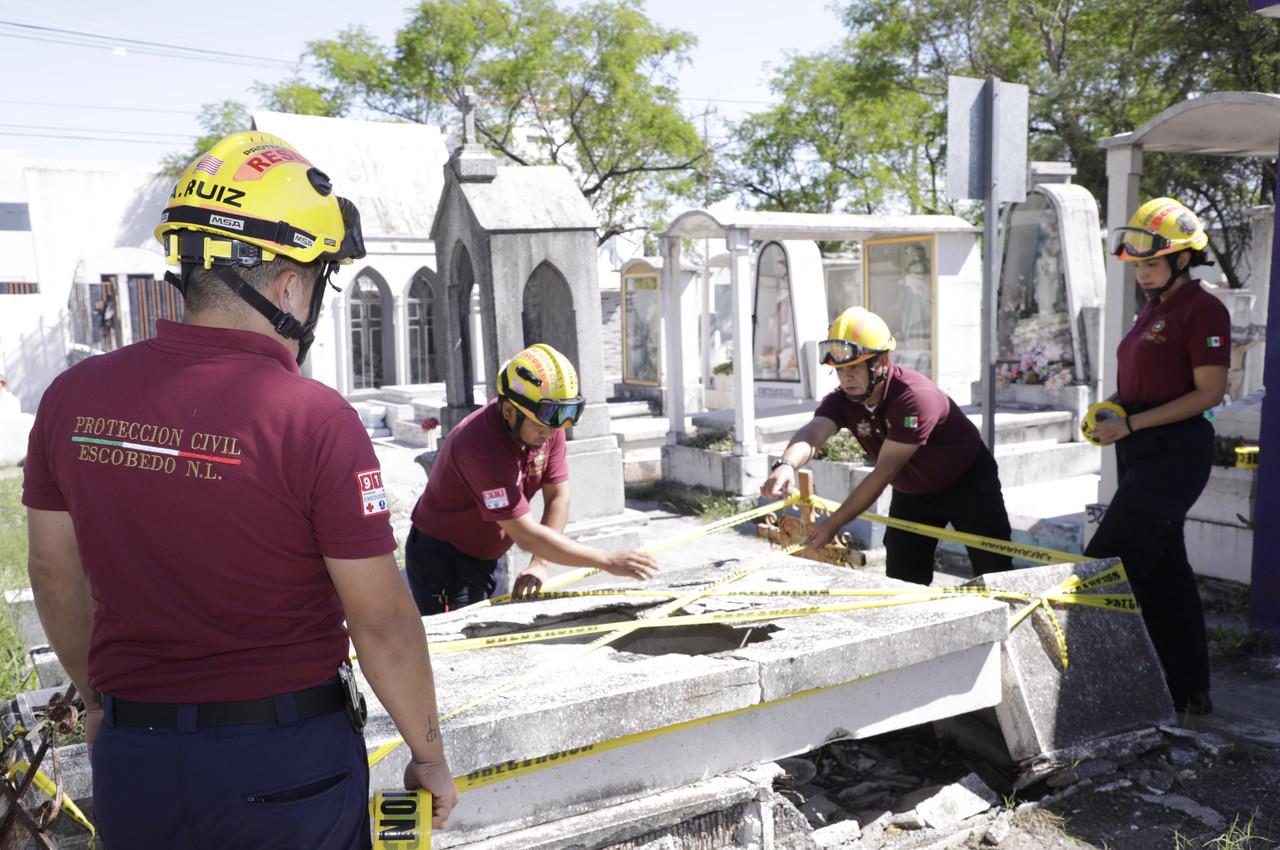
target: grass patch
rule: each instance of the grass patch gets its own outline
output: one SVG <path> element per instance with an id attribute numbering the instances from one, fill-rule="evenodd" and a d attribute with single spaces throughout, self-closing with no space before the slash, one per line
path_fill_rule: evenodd
<path id="1" fill-rule="evenodd" d="M 1261 648 L 1263 643 L 1262 636 L 1259 632 L 1222 626 L 1216 626 L 1208 629 L 1208 637 L 1209 647 L 1212 654 L 1220 657 L 1235 658 L 1248 656 L 1253 654 Z"/>
<path id="2" fill-rule="evenodd" d="M 697 516 L 705 523 L 728 517 L 744 509 L 737 497 L 700 487 L 694 487 L 666 481 L 649 481 L 625 485 L 625 498 L 629 500 L 657 502 L 661 508 L 679 514 Z"/>
<path id="3" fill-rule="evenodd" d="M 686 436 L 683 444 L 689 447 L 716 452 L 722 454 L 730 454 L 733 447 L 733 439 L 732 434 L 709 431 Z"/>
<path id="4" fill-rule="evenodd" d="M 841 430 L 826 442 L 814 455 L 814 459 L 841 462 L 859 463 L 867 460 L 867 454 L 850 431 L 846 430 Z"/>
<path id="5" fill-rule="evenodd" d="M 23 588 L 29 585 L 26 568 L 27 560 L 27 533 L 26 510 L 21 503 L 21 476 L 0 477 L 0 591 Z M 33 689 L 36 684 L 14 622 L 6 605 L 0 605 L 0 701 L 10 700 L 19 692 Z"/>

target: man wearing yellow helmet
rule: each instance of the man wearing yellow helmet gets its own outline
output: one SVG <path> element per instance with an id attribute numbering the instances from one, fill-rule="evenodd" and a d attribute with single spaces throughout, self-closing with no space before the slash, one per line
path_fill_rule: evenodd
<path id="1" fill-rule="evenodd" d="M 795 485 L 795 472 L 843 427 L 851 431 L 876 466 L 855 488 L 833 515 L 817 525 L 806 543 L 812 546 L 826 545 L 841 528 L 869 508 L 889 484 L 893 486 L 890 516 L 936 526 L 953 525 L 957 530 L 1007 540 L 1011 529 L 1003 501 L 996 462 L 970 421 L 953 401 L 926 376 L 892 363 L 890 353 L 897 343 L 883 319 L 861 307 L 850 307 L 836 318 L 818 349 L 821 362 L 836 368 L 841 385 L 821 401 L 812 419 L 798 431 L 772 469 L 760 492 L 767 497 L 785 496 Z M 887 575 L 892 578 L 923 584 L 932 582 L 936 539 L 890 527 L 885 534 Z M 970 548 L 969 553 L 975 575 L 1011 569 L 1010 557 Z"/>
<path id="2" fill-rule="evenodd" d="M 496 379 L 498 395 L 465 419 L 449 433 L 434 464 L 426 488 L 411 514 L 413 525 L 406 546 L 406 574 L 422 615 L 439 613 L 489 598 L 496 586 L 497 562 L 515 543 L 534 557 L 514 583 L 513 594 L 520 597 L 536 594 L 547 577 L 546 562 L 598 568 L 616 575 L 644 579 L 658 570 L 651 556 L 639 550 L 611 551 L 579 544 L 563 534 L 570 510 L 564 430 L 579 420 L 587 402 L 580 394 L 576 370 L 568 358 L 549 345 L 539 342 L 518 353 L 501 368 Z M 545 500 L 541 523 L 533 521 L 528 503 L 540 490 Z"/>
<path id="3" fill-rule="evenodd" d="M 434 824 L 442 827 L 458 797 L 444 753 L 423 625 L 398 573 L 379 464 L 357 414 L 337 392 L 298 373 L 329 276 L 337 265 L 363 255 L 356 208 L 333 194 L 328 178 L 281 138 L 245 131 L 221 140 L 180 175 L 155 234 L 181 273 L 170 278 L 185 294 L 184 323 L 158 321 L 156 338 L 86 360 L 61 374 L 45 393 L 31 437 L 22 498 L 29 509 L 30 573 L 35 600 L 52 646 L 86 704 L 97 829 L 111 847 L 251 847 L 368 848 L 370 839 L 363 707 L 348 660 L 354 642 L 362 670 L 412 751 L 405 785 L 427 787 L 434 797 Z"/>
<path id="4" fill-rule="evenodd" d="M 1135 263 L 1136 280 L 1149 298 L 1117 349 L 1117 393 L 1115 398 L 1127 415 L 1099 422 L 1094 431 L 1098 443 L 1115 446 L 1119 485 L 1098 528 L 1084 552 L 1091 557 L 1121 556 L 1160 661 L 1176 708 L 1198 714 L 1211 712 L 1208 649 L 1201 601 L 1182 535 L 1187 513 L 1207 483 L 1213 456 L 1214 428 L 1202 414 L 1223 400 L 1230 362 L 1231 324 L 1228 309 L 1189 275 L 1191 266 L 1206 265 L 1207 236 L 1196 214 L 1172 198 L 1158 198 L 1141 205 L 1127 226 L 1114 233 L 1113 253 L 1120 261 Z"/>

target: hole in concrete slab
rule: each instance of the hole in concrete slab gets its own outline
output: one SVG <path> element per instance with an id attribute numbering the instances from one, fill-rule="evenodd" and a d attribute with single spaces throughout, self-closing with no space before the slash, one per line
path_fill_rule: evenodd
<path id="1" fill-rule="evenodd" d="M 653 656 L 670 654 L 691 655 L 707 655 L 739 649 L 749 644 L 759 643 L 770 639 L 770 634 L 780 628 L 772 624 L 744 627 L 736 627 L 715 623 L 711 624 L 640 630 L 616 641 L 611 645 L 620 652 Z"/>

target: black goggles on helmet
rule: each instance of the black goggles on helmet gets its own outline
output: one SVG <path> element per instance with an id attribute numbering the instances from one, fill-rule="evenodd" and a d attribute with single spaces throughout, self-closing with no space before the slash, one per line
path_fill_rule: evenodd
<path id="1" fill-rule="evenodd" d="M 586 407 L 586 400 L 581 397 L 570 399 L 544 399 L 535 402 L 509 390 L 505 396 L 511 401 L 524 409 L 543 425 L 553 428 L 562 428 L 574 425 L 579 421 Z"/>
<path id="2" fill-rule="evenodd" d="M 1173 247 L 1172 242 L 1167 238 L 1157 233 L 1140 228 L 1122 227 L 1116 229 L 1113 237 L 1112 250 L 1113 255 L 1119 256 L 1124 253 L 1136 258 L 1145 258 L 1155 256 L 1160 252 Z"/>
<path id="3" fill-rule="evenodd" d="M 819 362 L 824 365 L 839 366 L 849 365 L 881 353 L 880 349 L 872 349 L 844 339 L 829 339 L 818 342 L 818 352 Z"/>

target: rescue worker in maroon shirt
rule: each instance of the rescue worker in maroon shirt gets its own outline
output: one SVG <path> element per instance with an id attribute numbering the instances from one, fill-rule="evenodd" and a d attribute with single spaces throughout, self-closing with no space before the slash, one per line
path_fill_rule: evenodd
<path id="1" fill-rule="evenodd" d="M 442 826 L 459 797 L 445 756 L 423 623 L 397 569 L 385 493 L 376 456 L 356 412 L 336 391 L 300 374 L 331 273 L 364 254 L 358 212 L 302 154 L 274 135 L 251 131 L 226 136 L 180 174 L 155 233 L 181 274 L 167 276 L 185 295 L 183 323 L 157 321 L 157 337 L 88 359 L 63 372 L 44 393 L 30 438 L 23 493 L 29 521 L 29 573 L 39 616 L 59 660 L 84 699 L 97 831 L 111 848 L 317 848 L 341 850 L 370 847 L 369 780 L 363 710 L 348 660 L 353 642 L 361 669 L 410 749 L 405 787 L 425 787 L 433 794 L 434 826 Z"/>
<path id="2" fill-rule="evenodd" d="M 1231 324 L 1228 309 L 1189 275 L 1189 267 L 1206 264 L 1207 236 L 1196 214 L 1174 199 L 1160 197 L 1142 205 L 1114 237 L 1113 252 L 1120 261 L 1135 263 L 1136 280 L 1149 299 L 1117 348 L 1117 401 L 1128 415 L 1098 422 L 1093 437 L 1103 445 L 1114 445 L 1119 485 L 1097 530 L 1084 552 L 1094 558 L 1121 557 L 1178 710 L 1202 715 L 1211 711 L 1209 662 L 1203 608 L 1183 538 L 1186 514 L 1207 484 L 1213 457 L 1214 429 L 1203 413 L 1222 401 L 1229 377 Z"/>
<path id="3" fill-rule="evenodd" d="M 564 430 L 577 422 L 585 408 L 575 367 L 564 355 L 546 343 L 537 343 L 516 354 L 497 374 L 498 395 L 466 418 L 448 434 L 412 516 L 413 527 L 406 543 L 406 575 L 421 613 L 427 616 L 488 599 L 495 589 L 497 562 L 515 543 L 534 557 L 516 579 L 511 593 L 519 599 L 536 594 L 548 576 L 547 562 L 601 569 L 615 575 L 644 580 L 659 569 L 651 556 L 639 550 L 609 551 L 578 543 L 563 534 L 569 515 L 569 489 Z M 530 514 L 529 500 L 542 491 L 544 506 L 540 524 Z"/>
<path id="4" fill-rule="evenodd" d="M 795 434 L 760 490 L 765 497 L 786 496 L 795 486 L 795 474 L 840 428 L 848 428 L 875 464 L 873 471 L 859 483 L 832 515 L 816 525 L 805 544 L 812 546 L 826 545 L 842 527 L 867 510 L 890 484 L 894 489 L 889 512 L 892 517 L 940 527 L 950 524 L 960 531 L 1008 541 L 1011 529 L 1003 500 L 996 461 L 969 420 L 954 401 L 924 375 L 892 363 L 890 354 L 897 344 L 884 320 L 861 307 L 850 307 L 836 318 L 818 349 L 821 362 L 836 368 L 841 386 L 822 399 L 812 419 Z M 887 576 L 924 585 L 932 582 L 937 539 L 890 527 L 885 534 Z M 968 547 L 975 575 L 1012 569 L 1010 557 Z"/>

